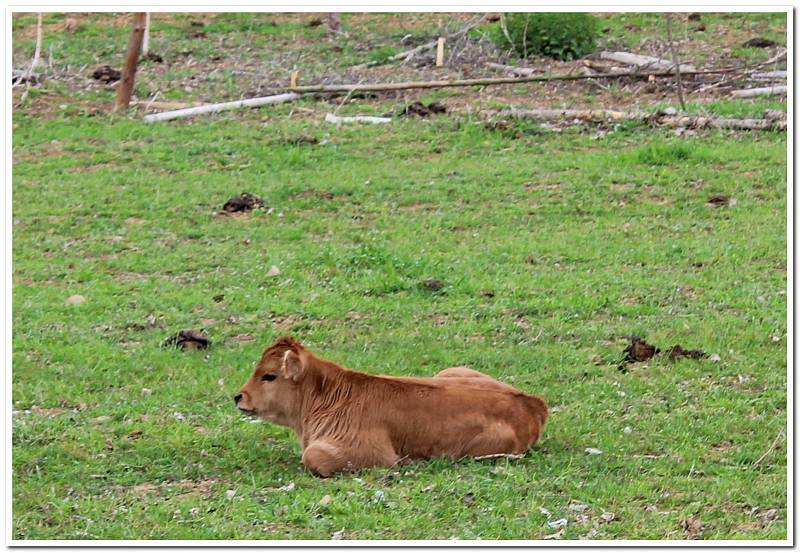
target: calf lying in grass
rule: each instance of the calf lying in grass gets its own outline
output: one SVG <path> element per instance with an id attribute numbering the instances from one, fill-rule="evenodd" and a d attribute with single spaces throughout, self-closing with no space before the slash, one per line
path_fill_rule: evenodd
<path id="1" fill-rule="evenodd" d="M 548 415 L 547 405 L 542 399 L 518 391 L 512 387 L 468 368 L 456 367 L 444 370 L 432 378 L 407 378 L 369 375 L 345 369 L 332 362 L 318 358 L 292 338 L 283 337 L 265 350 L 251 377 L 234 399 L 238 408 L 242 411 L 293 429 L 301 440 L 304 466 L 320 476 L 328 476 L 338 471 L 373 466 L 392 466 L 408 460 L 439 457 L 454 458 L 523 453 L 537 441 Z"/>

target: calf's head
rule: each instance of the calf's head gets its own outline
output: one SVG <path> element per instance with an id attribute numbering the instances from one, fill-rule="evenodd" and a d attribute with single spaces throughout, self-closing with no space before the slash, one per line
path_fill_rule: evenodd
<path id="1" fill-rule="evenodd" d="M 308 362 L 308 354 L 300 343 L 289 337 L 282 337 L 264 351 L 252 375 L 234 398 L 236 405 L 241 411 L 278 424 L 293 427 L 298 416 L 300 400 L 300 384 Z"/>

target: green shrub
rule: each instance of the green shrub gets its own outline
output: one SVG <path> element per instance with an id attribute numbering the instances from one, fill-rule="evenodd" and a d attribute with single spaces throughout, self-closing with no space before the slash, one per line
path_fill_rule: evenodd
<path id="1" fill-rule="evenodd" d="M 495 33 L 494 36 L 502 40 L 501 47 L 508 47 L 510 38 L 512 48 L 523 58 L 538 55 L 561 60 L 569 60 L 584 57 L 595 50 L 598 31 L 597 18 L 585 13 L 554 13 L 506 13 L 506 28 L 508 32 Z"/>
<path id="2" fill-rule="evenodd" d="M 368 61 L 378 65 L 382 65 L 388 62 L 390 57 L 398 53 L 397 49 L 391 46 L 381 46 L 370 51 L 368 55 Z"/>

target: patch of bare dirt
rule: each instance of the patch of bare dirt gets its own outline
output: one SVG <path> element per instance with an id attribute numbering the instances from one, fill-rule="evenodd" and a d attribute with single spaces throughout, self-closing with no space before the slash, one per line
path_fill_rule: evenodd
<path id="1" fill-rule="evenodd" d="M 197 495 L 207 497 L 212 494 L 213 486 L 217 483 L 216 480 L 207 479 L 203 480 L 194 480 L 184 479 L 176 482 L 167 482 L 155 483 L 147 482 L 135 485 L 129 488 L 117 487 L 121 491 L 129 491 L 136 495 L 141 496 L 155 494 L 162 496 L 170 496 Z"/>

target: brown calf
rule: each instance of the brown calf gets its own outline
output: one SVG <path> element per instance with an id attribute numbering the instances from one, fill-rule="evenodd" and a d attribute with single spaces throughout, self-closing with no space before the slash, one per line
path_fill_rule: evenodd
<path id="1" fill-rule="evenodd" d="M 299 436 L 303 450 L 302 462 L 317 475 L 326 476 L 338 471 L 373 466 L 392 466 L 408 460 L 438 457 L 458 458 L 502 454 L 522 454 L 537 440 L 548 415 L 547 405 L 542 399 L 524 393 L 479 372 L 463 367 L 448 368 L 432 378 L 414 378 L 375 376 L 348 370 L 315 356 L 292 338 L 282 337 L 265 350 L 252 376 L 234 399 L 239 410 L 272 422 L 292 428 Z"/>

